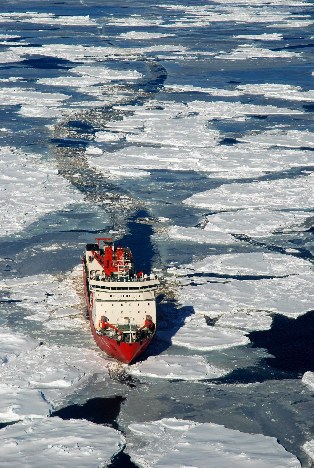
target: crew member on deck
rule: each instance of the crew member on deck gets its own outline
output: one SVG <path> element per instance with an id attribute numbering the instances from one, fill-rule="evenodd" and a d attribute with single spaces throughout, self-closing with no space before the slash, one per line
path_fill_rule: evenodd
<path id="1" fill-rule="evenodd" d="M 146 329 L 153 333 L 155 329 L 155 324 L 153 323 L 151 315 L 146 315 L 146 318 L 144 324 L 140 329 L 140 330 L 144 330 Z"/>
<path id="2" fill-rule="evenodd" d="M 101 330 L 106 330 L 109 326 L 109 319 L 105 316 L 101 316 L 98 327 Z"/>

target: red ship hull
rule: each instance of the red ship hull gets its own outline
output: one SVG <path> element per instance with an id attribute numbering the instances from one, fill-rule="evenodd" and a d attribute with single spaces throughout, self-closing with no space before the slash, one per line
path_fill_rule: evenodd
<path id="1" fill-rule="evenodd" d="M 154 337 L 155 333 L 148 338 L 144 340 L 138 342 L 128 343 L 115 340 L 103 335 L 99 335 L 96 330 L 91 316 L 91 307 L 90 298 L 88 290 L 86 274 L 84 261 L 82 261 L 83 267 L 83 273 L 84 289 L 87 307 L 87 311 L 90 323 L 90 327 L 95 341 L 99 348 L 103 351 L 109 356 L 114 358 L 123 363 L 129 364 L 141 355 L 147 348 Z"/>
<path id="2" fill-rule="evenodd" d="M 128 364 L 132 362 L 144 352 L 149 345 L 153 338 L 153 334 L 150 338 L 140 342 L 135 342 L 131 343 L 121 342 L 102 335 L 98 335 L 96 331 L 92 320 L 90 318 L 90 325 L 93 336 L 96 343 L 102 351 L 121 362 Z"/>

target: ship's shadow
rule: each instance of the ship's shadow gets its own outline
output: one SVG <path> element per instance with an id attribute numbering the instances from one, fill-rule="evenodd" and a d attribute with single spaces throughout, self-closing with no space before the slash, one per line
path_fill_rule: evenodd
<path id="1" fill-rule="evenodd" d="M 179 307 L 175 300 L 169 298 L 164 294 L 159 294 L 156 299 L 157 307 L 157 332 L 155 337 L 146 351 L 144 351 L 134 363 L 145 360 L 150 356 L 155 356 L 160 354 L 171 346 L 172 338 L 183 325 L 186 318 L 194 314 L 194 308 L 190 306 Z M 129 233 L 119 240 L 118 244 L 124 247 L 130 247 L 135 261 L 135 266 L 139 266 L 144 273 L 150 273 L 154 264 L 159 264 L 159 255 L 151 241 L 151 237 L 154 233 L 153 226 L 154 221 L 146 210 L 139 210 L 129 219 L 128 226 Z"/>
<path id="2" fill-rule="evenodd" d="M 95 398 L 88 400 L 83 404 L 73 404 L 55 411 L 51 415 L 51 417 L 58 417 L 64 420 L 75 419 L 84 419 L 92 422 L 96 424 L 113 426 L 112 427 L 118 430 L 118 425 L 116 421 L 117 417 L 119 416 L 121 404 L 125 401 L 125 398 L 121 396 L 114 396 L 116 397 L 100 398 Z"/>
<path id="3" fill-rule="evenodd" d="M 273 356 L 264 360 L 273 368 L 301 373 L 308 371 L 314 371 L 314 342 L 313 338 L 314 332 L 314 311 L 310 311 L 296 318 L 287 317 L 277 314 L 274 316 L 271 328 L 268 330 L 250 332 L 249 337 L 254 347 L 262 347 L 267 349 Z"/>
<path id="4" fill-rule="evenodd" d="M 175 300 L 169 299 L 161 293 L 157 298 L 157 332 L 155 338 L 147 349 L 134 363 L 145 360 L 151 356 L 157 356 L 172 346 L 172 338 L 185 323 L 185 319 L 195 313 L 193 306 L 185 306 L 179 307 Z"/>

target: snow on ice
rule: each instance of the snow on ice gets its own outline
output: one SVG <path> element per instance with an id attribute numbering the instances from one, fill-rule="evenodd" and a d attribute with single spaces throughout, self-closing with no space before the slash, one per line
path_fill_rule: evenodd
<path id="1" fill-rule="evenodd" d="M 311 460 L 314 461 L 314 439 L 312 439 L 304 444 L 302 448 L 303 448 L 306 453 Z"/>
<path id="2" fill-rule="evenodd" d="M 51 406 L 45 399 L 42 393 L 38 390 L 26 388 L 21 388 L 16 385 L 9 385 L 1 382 L 0 387 L 0 423 L 16 422 L 25 419 L 31 419 L 42 418 L 49 415 L 51 410 Z"/>
<path id="3" fill-rule="evenodd" d="M 44 466 L 62 466 L 63 468 L 100 466 L 107 465 L 113 456 L 121 451 L 125 444 L 125 440 L 121 433 L 109 427 L 101 426 L 85 420 L 63 420 L 56 417 L 32 421 L 27 421 L 8 426 L 1 430 L 0 436 L 1 450 L 1 463 L 5 466 L 30 466 L 34 468 L 40 468 Z"/>
<path id="4" fill-rule="evenodd" d="M 184 201 L 185 204 L 193 206 L 202 207 L 214 211 L 229 211 L 233 209 L 256 208 L 266 208 L 275 210 L 284 209 L 293 209 L 312 208 L 314 197 L 313 187 L 314 175 L 310 175 L 293 179 L 284 179 L 254 182 L 245 184 L 236 183 L 220 186 L 219 188 L 195 194 Z M 272 196 L 268 196 L 271 192 Z"/>
<path id="5" fill-rule="evenodd" d="M 82 313 L 77 309 L 81 299 L 73 287 L 73 282 L 77 276 L 78 271 L 76 269 L 72 274 L 61 280 L 54 276 L 47 274 L 43 274 L 21 278 L 6 279 L 4 283 L 11 299 L 18 301 L 16 305 L 31 313 L 27 318 L 31 320 L 43 322 L 63 317 L 63 322 L 65 317 L 69 318 Z"/>
<path id="6" fill-rule="evenodd" d="M 158 331 L 158 337 L 162 340 L 169 341 L 174 345 L 183 347 L 194 350 L 203 351 L 210 351 L 220 349 L 226 349 L 231 347 L 245 345 L 249 343 L 249 339 L 245 336 L 245 332 L 241 330 L 232 330 L 208 326 L 204 317 L 202 317 L 197 316 L 188 317 L 180 328 L 176 327 L 173 331 L 171 328 L 165 331 Z"/>
<path id="7" fill-rule="evenodd" d="M 188 265 L 169 269 L 169 273 L 174 274 L 179 283 L 177 297 L 180 304 L 192 306 L 196 314 L 218 319 L 215 327 L 207 327 L 206 333 L 217 333 L 223 329 L 227 331 L 233 328 L 244 334 L 248 331 L 266 329 L 270 328 L 272 320 L 271 314 L 275 312 L 294 318 L 311 310 L 313 287 L 311 275 L 311 265 L 305 260 L 287 255 L 268 253 L 242 253 L 207 257 Z M 182 335 L 180 342 L 187 344 L 189 335 L 193 330 L 193 320 L 187 320 L 184 326 L 171 339 L 173 343 L 180 344 L 176 341 L 178 336 Z M 219 274 L 219 278 L 213 276 Z M 187 337 L 183 336 L 187 332 Z"/>
<path id="8" fill-rule="evenodd" d="M 311 217 L 310 212 L 300 211 L 274 211 L 260 208 L 258 209 L 243 209 L 238 211 L 224 212 L 219 213 L 208 216 L 205 220 L 206 224 L 203 230 L 211 236 L 212 232 L 234 234 L 245 234 L 256 238 L 260 237 L 264 237 L 274 232 L 282 231 L 285 232 L 299 232 L 305 230 L 305 220 Z M 169 230 L 169 234 L 173 237 L 173 230 Z"/>
<path id="9" fill-rule="evenodd" d="M 45 401 L 49 403 L 51 409 L 61 405 L 66 400 L 67 396 L 72 395 L 74 391 L 85 386 L 91 378 L 95 383 L 99 378 L 103 383 L 108 377 L 108 370 L 106 365 L 107 361 L 93 350 L 84 348 L 79 348 L 72 346 L 63 346 L 38 344 L 35 348 L 24 352 L 20 354 L 13 360 L 11 360 L 0 368 L 1 383 L 4 385 L 17 387 L 22 391 L 31 389 L 38 391 L 42 394 Z M 25 417 L 29 417 L 33 413 L 32 404 L 26 410 Z M 10 401 L 14 404 L 15 400 L 14 393 Z M 47 414 L 45 407 L 43 415 Z"/>
<path id="10" fill-rule="evenodd" d="M 302 382 L 306 385 L 312 390 L 314 390 L 314 372 L 312 372 L 308 371 L 307 373 L 306 371 L 302 378 Z"/>
<path id="11" fill-rule="evenodd" d="M 67 181 L 58 175 L 58 171 L 49 164 L 41 160 L 38 155 L 24 153 L 12 147 L 4 147 L 0 149 L 0 182 L 1 186 L 0 191 L 0 218 L 3 234 L 9 235 L 20 231 L 24 229 L 43 215 L 52 211 L 60 209 L 68 205 L 76 203 L 83 203 L 83 195 L 73 189 Z"/>
<path id="12" fill-rule="evenodd" d="M 255 60 L 263 58 L 266 59 L 282 59 L 302 57 L 302 53 L 293 52 L 287 51 L 276 51 L 269 49 L 258 47 L 253 44 L 252 45 L 244 44 L 239 46 L 229 53 L 227 52 L 221 52 L 214 57 L 218 59 L 229 60 L 246 60 L 251 59 Z"/>
<path id="13" fill-rule="evenodd" d="M 221 230 L 200 229 L 195 227 L 171 226 L 166 233 L 158 234 L 158 237 L 162 236 L 162 238 L 166 236 L 173 239 L 183 240 L 187 240 L 191 242 L 201 243 L 205 243 L 217 245 L 226 244 L 233 244 L 238 241 L 232 237 L 232 235 L 225 233 Z"/>
<path id="14" fill-rule="evenodd" d="M 19 333 L 15 332 L 14 333 L 8 328 L 2 327 L 0 331 L 0 361 L 2 365 L 8 363 L 12 358 L 17 356 L 22 353 L 26 353 L 27 351 L 32 349 L 37 346 L 37 342 L 29 337 Z"/>
<path id="15" fill-rule="evenodd" d="M 303 232 L 306 228 L 306 220 L 311 218 L 310 213 L 301 211 L 276 211 L 257 209 L 245 209 L 237 211 L 216 213 L 205 218 L 203 228 L 197 227 L 171 226 L 165 231 L 158 233 L 158 237 L 175 239 L 185 241 L 218 245 L 231 245 L 241 242 L 232 235 L 243 234 L 255 238 L 266 237 L 275 232 Z"/>
<path id="16" fill-rule="evenodd" d="M 128 373 L 137 377 L 145 376 L 153 378 L 157 378 L 175 380 L 190 380 L 195 381 L 200 380 L 217 378 L 227 374 L 228 370 L 218 368 L 208 363 L 206 359 L 202 356 L 190 355 L 187 356 L 162 354 L 158 356 L 151 356 L 146 360 L 135 364 L 126 369 Z"/>
<path id="17" fill-rule="evenodd" d="M 198 423 L 187 420 L 171 418 L 151 422 L 129 425 L 130 434 L 130 442 L 127 447 L 133 461 L 145 467 L 153 466 L 157 468 L 166 466 L 177 467 L 187 466 L 205 468 L 209 466 L 267 468 L 271 467 L 282 468 L 297 468 L 301 466 L 297 458 L 288 452 L 279 444 L 275 438 L 257 434 L 249 434 L 227 428 L 223 426 L 211 423 Z"/>
<path id="18" fill-rule="evenodd" d="M 205 314 L 215 318 L 227 313 L 244 312 L 243 313 L 255 311 L 256 315 L 262 320 L 264 320 L 263 314 L 278 313 L 294 318 L 307 312 L 312 309 L 312 290 L 313 286 L 311 274 L 303 274 L 301 275 L 291 276 L 284 278 L 279 278 L 252 280 L 237 280 L 233 279 L 223 280 L 224 279 L 216 280 L 193 278 L 193 285 L 186 285 L 178 290 L 178 299 L 181 304 L 193 306 L 195 311 L 199 314 Z"/>
<path id="19" fill-rule="evenodd" d="M 88 16 L 83 16 L 67 15 L 61 16 L 50 13 L 40 13 L 32 11 L 33 12 L 24 12 L 0 13 L 0 23 L 12 23 L 19 22 L 24 23 L 47 24 L 67 26 L 95 26 L 97 23 Z"/>
<path id="20" fill-rule="evenodd" d="M 241 85 L 237 86 L 237 89 L 244 93 L 256 95 L 263 95 L 268 98 L 282 99 L 286 100 L 307 101 L 313 101 L 314 97 L 314 90 L 306 91 L 302 91 L 302 88 L 299 86 L 294 86 L 286 84 L 262 83 L 264 84 L 251 84 Z"/>
<path id="21" fill-rule="evenodd" d="M 211 177 L 237 178 L 256 177 L 268 172 L 274 172 L 296 167 L 313 166 L 313 153 L 304 149 L 300 150 L 275 148 L 277 135 L 282 138 L 278 132 L 270 139 L 267 132 L 260 135 L 246 135 L 237 139 L 249 142 L 230 146 L 220 144 L 224 136 L 207 122 L 217 119 L 244 119 L 256 115 L 285 114 L 301 114 L 304 110 L 295 110 L 272 106 L 260 106 L 235 102 L 211 102 L 195 100 L 184 104 L 166 101 L 156 104 L 152 102 L 148 105 L 139 107 L 116 105 L 115 109 L 122 113 L 129 112 L 121 120 L 108 122 L 105 130 L 96 133 L 95 139 L 100 152 L 102 143 L 125 141 L 130 145 L 111 153 L 93 155 L 87 150 L 89 161 L 106 174 L 116 169 L 139 170 L 159 169 L 180 170 L 195 170 L 205 172 Z M 262 140 L 264 145 L 255 145 L 255 138 Z M 293 137 L 287 134 L 287 147 Z M 220 94 L 226 90 L 218 90 Z M 305 136 L 300 134 L 300 140 Z"/>
<path id="22" fill-rule="evenodd" d="M 255 277 L 262 276 L 273 276 L 282 277 L 295 274 L 310 273 L 312 268 L 309 262 L 300 258 L 274 253 L 255 252 L 253 253 L 229 254 L 209 256 L 188 265 L 179 267 L 173 271 L 177 276 L 200 273 L 208 273 L 226 275 L 231 275 L 239 277 L 251 275 Z M 167 271 L 171 272 L 171 268 Z"/>
<path id="23" fill-rule="evenodd" d="M 253 133 L 245 135 L 239 138 L 239 140 L 244 142 L 248 142 L 254 145 L 258 144 L 264 146 L 279 146 L 295 148 L 303 148 L 307 147 L 312 148 L 314 147 L 314 133 L 307 130 L 302 131 L 298 130 L 290 130 L 274 129 L 261 133 Z M 313 163 L 313 156 L 312 161 Z"/>

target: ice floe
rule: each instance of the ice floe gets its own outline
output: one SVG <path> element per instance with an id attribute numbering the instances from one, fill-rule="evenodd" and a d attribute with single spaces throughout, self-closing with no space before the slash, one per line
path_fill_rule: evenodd
<path id="1" fill-rule="evenodd" d="M 237 39 L 251 40 L 270 41 L 282 40 L 283 38 L 282 34 L 278 33 L 265 33 L 261 34 L 253 35 L 247 34 L 237 35 L 233 36 Z"/>
<path id="2" fill-rule="evenodd" d="M 303 91 L 300 86 L 294 86 L 286 84 L 266 83 L 261 84 L 254 84 L 238 85 L 237 88 L 240 91 L 247 94 L 259 95 L 263 95 L 268 98 L 282 99 L 286 100 L 307 101 L 314 101 L 314 90 L 307 91 Z"/>
<path id="3" fill-rule="evenodd" d="M 135 70 L 126 70 L 120 71 L 101 66 L 97 67 L 98 66 L 81 66 L 73 67 L 71 70 L 72 75 L 53 78 L 46 78 L 38 79 L 37 82 L 48 86 L 69 87 L 77 88 L 82 92 L 88 94 L 93 94 L 98 95 L 101 99 L 102 92 L 102 88 L 97 90 L 94 86 L 105 83 L 109 83 L 113 80 L 132 82 L 141 78 L 143 75 Z"/>
<path id="4" fill-rule="evenodd" d="M 308 15 L 293 15 L 287 12 L 283 13 L 278 9 L 267 10 L 264 5 L 252 5 L 252 2 L 239 2 L 235 5 L 224 5 L 224 8 L 214 9 L 209 6 L 183 7 L 175 6 L 174 9 L 189 9 L 186 15 L 177 18 L 171 23 L 159 25 L 160 27 L 175 28 L 200 28 L 205 27 L 212 23 L 219 22 L 225 22 L 243 24 L 265 23 L 267 28 L 305 28 L 313 24 L 312 20 L 308 19 Z"/>
<path id="5" fill-rule="evenodd" d="M 5 106 L 20 105 L 21 107 L 18 113 L 25 116 L 32 117 L 37 117 L 48 118 L 60 116 L 62 110 L 63 102 L 70 98 L 69 96 L 61 93 L 44 93 L 32 89 L 3 87 L 0 91 L 0 101 L 1 105 Z"/>
<path id="6" fill-rule="evenodd" d="M 75 191 L 65 179 L 58 175 L 58 171 L 52 167 L 48 162 L 40 161 L 40 156 L 33 154 L 27 154 L 11 147 L 3 147 L 0 151 L 0 199 L 1 203 L 0 214 L 0 218 L 2 229 L 2 235 L 8 235 L 21 231 L 45 214 L 74 203 L 83 202 L 84 197 L 79 192 Z"/>
<path id="7" fill-rule="evenodd" d="M 206 147 L 193 146 L 192 141 L 190 146 L 175 146 L 175 141 L 172 146 L 167 145 L 167 140 L 157 148 L 153 146 L 145 146 L 145 133 L 141 136 L 140 123 L 138 128 L 125 129 L 120 131 L 121 127 L 117 126 L 117 134 L 109 131 L 96 132 L 96 141 L 100 146 L 104 142 L 115 142 L 132 139 L 131 133 L 137 133 L 136 138 L 139 142 L 134 146 L 129 146 L 102 157 L 97 157 L 90 159 L 91 163 L 106 174 L 112 170 L 143 170 L 158 169 L 181 170 L 193 170 L 203 172 L 210 178 L 217 178 L 240 179 L 259 176 L 271 172 L 276 172 L 296 167 L 313 167 L 313 153 L 307 150 L 299 151 L 293 150 L 271 149 L 267 146 L 263 147 L 258 145 L 248 144 L 240 144 L 232 146 L 218 145 L 219 134 L 211 132 L 212 138 L 208 138 Z M 102 150 L 99 147 L 99 156 Z M 207 151 L 210 146 L 210 153 Z M 208 131 L 207 136 L 211 136 Z"/>
<path id="8" fill-rule="evenodd" d="M 239 277 L 251 275 L 255 277 L 262 276 L 277 276 L 279 277 L 297 274 L 310 273 L 312 270 L 312 265 L 307 261 L 300 258 L 274 253 L 253 252 L 255 253 L 226 254 L 222 255 L 212 255 L 188 265 L 174 269 L 176 275 L 199 274 L 219 274 L 228 276 L 231 275 Z"/>
<path id="9" fill-rule="evenodd" d="M 166 233 L 162 233 L 161 235 L 174 239 L 199 243 L 205 243 L 217 245 L 224 244 L 233 244 L 238 242 L 231 234 L 225 233 L 221 230 L 200 229 L 195 227 L 171 226 Z"/>
<path id="10" fill-rule="evenodd" d="M 308 371 L 307 373 L 306 371 L 302 378 L 302 382 L 306 385 L 312 390 L 314 390 L 314 372 L 312 372 Z"/>
<path id="11" fill-rule="evenodd" d="M 254 182 L 245 184 L 236 183 L 220 186 L 219 188 L 195 194 L 182 202 L 192 206 L 202 207 L 214 211 L 228 211 L 236 209 L 255 208 L 266 208 L 275 210 L 290 209 L 298 209 L 311 208 L 313 204 L 313 188 L 314 174 L 293 179 L 284 179 Z"/>
<path id="12" fill-rule="evenodd" d="M 33 12 L 27 11 L 29 12 L 20 12 L 0 13 L 0 23 L 13 23 L 17 22 L 24 23 L 47 24 L 67 26 L 94 26 L 98 24 L 86 14 L 86 16 L 64 15 L 65 16 L 55 15 L 51 13 L 45 13 Z"/>
<path id="13" fill-rule="evenodd" d="M 17 305 L 30 312 L 30 314 L 27 318 L 31 320 L 43 322 L 63 317 L 63 319 L 80 314 L 78 307 L 81 299 L 73 287 L 73 283 L 77 274 L 76 270 L 72 275 L 61 280 L 55 276 L 47 274 L 42 274 L 21 278 L 14 278 L 5 280 L 4 283 L 7 291 L 11 299 L 17 301 Z"/>
<path id="14" fill-rule="evenodd" d="M 277 211 L 258 209 L 245 209 L 240 211 L 216 213 L 205 218 L 202 228 L 198 227 L 170 226 L 167 230 L 163 230 L 155 235 L 162 238 L 168 238 L 191 242 L 218 245 L 230 245 L 241 242 L 235 235 L 247 235 L 254 238 L 265 237 L 277 232 L 301 232 L 306 230 L 306 220 L 311 218 L 310 212 L 296 211 Z"/>
<path id="15" fill-rule="evenodd" d="M 12 61 L 13 56 L 19 61 L 32 55 L 61 58 L 74 63 L 95 64 L 95 62 L 103 62 L 109 59 L 138 58 L 146 54 L 154 53 L 158 57 L 160 52 L 161 57 L 166 52 L 172 52 L 173 56 L 172 59 L 176 59 L 177 55 L 185 54 L 187 51 L 185 47 L 180 45 L 167 44 L 153 45 L 142 47 L 133 47 L 127 48 L 108 46 L 104 47 L 100 46 L 74 45 L 68 44 L 51 43 L 38 47 L 30 46 L 28 47 L 10 48 L 3 54 L 8 54 L 8 61 Z M 6 62 L 6 55 L 4 55 L 2 62 Z"/>
<path id="16" fill-rule="evenodd" d="M 19 421 L 25 419 L 31 419 L 42 418 L 49 415 L 51 410 L 51 406 L 45 399 L 42 393 L 38 390 L 25 388 L 21 388 L 15 385 L 8 385 L 4 383 L 0 383 L 0 423 L 6 423 Z"/>
<path id="17" fill-rule="evenodd" d="M 223 467 L 232 466 L 237 467 L 268 468 L 272 466 L 279 468 L 296 468 L 301 466 L 297 458 L 288 452 L 277 442 L 276 438 L 266 436 L 259 434 L 249 434 L 227 428 L 223 426 L 211 423 L 198 423 L 187 420 L 171 418 L 150 422 L 129 424 L 130 442 L 127 447 L 128 452 L 134 462 L 144 467 L 152 466 L 157 467 L 180 467 L 185 466 L 203 468 L 210 466 L 219 466 Z"/>
<path id="18" fill-rule="evenodd" d="M 11 359 L 36 347 L 38 342 L 27 336 L 17 332 L 13 332 L 8 328 L 4 328 L 2 327 L 0 331 L 0 364 L 4 364 L 8 363 Z"/>
<path id="19" fill-rule="evenodd" d="M 207 148 L 168 146 L 160 148 L 145 146 L 143 139 L 137 139 L 144 146 L 126 147 L 113 153 L 108 153 L 104 156 L 90 159 L 91 163 L 107 174 L 110 170 L 137 170 L 164 169 L 175 170 L 193 170 L 205 172 L 208 177 L 215 178 L 241 179 L 251 177 L 257 177 L 268 172 L 274 172 L 296 167 L 311 167 L 313 163 L 313 157 L 311 151 L 279 151 L 255 148 L 251 145 L 238 145 L 232 149 L 228 146 L 212 146 L 209 156 Z M 97 143 L 110 142 L 116 142 L 129 137 L 124 133 L 97 132 L 96 137 Z M 208 146 L 217 144 L 217 137 L 207 141 Z"/>
<path id="20" fill-rule="evenodd" d="M 181 92 L 184 93 L 204 93 L 209 94 L 215 96 L 221 96 L 228 97 L 239 96 L 243 94 L 240 90 L 234 89 L 212 88 L 202 87 L 193 85 L 185 84 L 168 84 L 166 83 L 163 88 L 167 91 L 173 91 L 177 93 Z"/>
<path id="21" fill-rule="evenodd" d="M 203 231 L 208 232 L 210 238 L 213 232 L 224 236 L 225 233 L 232 234 L 241 234 L 248 235 L 255 238 L 268 236 L 269 234 L 280 231 L 285 232 L 299 232 L 305 230 L 305 221 L 312 216 L 309 212 L 293 210 L 294 211 L 278 211 L 259 208 L 261 209 L 244 209 L 237 211 L 217 213 L 209 216 L 205 219 Z M 176 233 L 175 228 L 169 230 L 169 236 L 175 237 Z M 183 231 L 186 235 L 188 231 Z M 203 235 L 205 240 L 206 234 Z"/>
<path id="22" fill-rule="evenodd" d="M 311 299 L 313 292 L 313 283 L 311 277 L 311 264 L 305 260 L 287 255 L 268 253 L 240 253 L 242 254 L 213 255 L 185 266 L 169 269 L 179 281 L 179 287 L 177 293 L 179 303 L 186 306 L 192 306 L 197 315 L 187 320 L 182 328 L 170 338 L 174 344 L 180 344 L 176 339 L 182 335 L 182 344 L 186 346 L 191 335 L 191 347 L 195 346 L 198 338 L 196 332 L 199 326 L 199 339 L 205 338 L 206 334 L 218 334 L 223 331 L 237 330 L 244 335 L 248 331 L 268 329 L 272 322 L 272 313 L 278 313 L 291 317 L 296 317 L 311 310 Z M 204 315 L 216 320 L 215 327 L 205 327 L 205 321 L 197 316 Z"/>
<path id="23" fill-rule="evenodd" d="M 174 28 L 189 28 L 205 27 L 212 23 L 221 22 L 251 23 L 265 23 L 268 25 L 276 21 L 286 24 L 290 18 L 291 23 L 297 19 L 288 13 L 283 13 L 277 8 L 266 9 L 264 4 L 260 2 L 252 5 L 252 2 L 243 1 L 235 2 L 222 2 L 218 1 L 214 3 L 224 3 L 223 7 L 218 7 L 215 5 L 162 5 L 160 7 L 177 12 L 173 22 L 160 25 L 161 27 Z M 301 17 L 298 15 L 298 19 Z"/>
<path id="24" fill-rule="evenodd" d="M 210 120 L 217 119 L 228 119 L 253 115 L 266 115 L 289 114 L 299 114 L 304 112 L 301 111 L 269 105 L 264 105 L 244 104 L 240 102 L 216 101 L 209 102 L 205 101 L 196 100 L 194 101 L 190 101 L 187 105 L 187 109 L 191 114 L 196 112 Z"/>
<path id="25" fill-rule="evenodd" d="M 302 447 L 303 449 L 306 453 L 310 459 L 314 461 L 314 439 L 311 440 L 305 443 Z"/>
<path id="26" fill-rule="evenodd" d="M 291 7 L 309 7 L 310 3 L 306 1 L 300 0 L 213 0 L 214 3 L 223 4 L 229 4 L 233 5 L 233 4 L 245 6 L 246 5 L 252 6 L 253 4 L 255 7 L 262 6 L 270 6 L 272 11 L 274 7 L 278 6 Z"/>
<path id="27" fill-rule="evenodd" d="M 240 120 L 249 116 L 262 115 L 299 113 L 299 111 L 272 106 L 258 106 L 236 102 L 232 103 L 223 101 L 216 102 L 194 101 L 184 104 L 172 104 L 168 101 L 164 101 L 158 106 L 151 102 L 149 106 L 114 106 L 118 111 L 130 113 L 120 120 L 108 122 L 105 129 L 96 133 L 94 141 L 98 144 L 99 152 L 94 158 L 91 153 L 90 162 L 106 174 L 110 171 L 117 170 L 144 170 L 157 169 L 184 170 L 195 170 L 206 172 L 209 177 L 239 178 L 252 177 L 266 173 L 284 170 L 295 167 L 313 166 L 313 153 L 306 150 L 298 151 L 269 148 L 270 144 L 265 134 L 265 145 L 256 145 L 249 143 L 244 143 L 231 146 L 222 144 L 224 139 L 220 132 L 209 125 L 208 120 L 236 118 Z M 101 155 L 102 143 L 114 143 L 125 140 L 129 145 L 119 150 Z M 249 135 L 241 138 L 250 140 L 255 137 Z"/>
<path id="28" fill-rule="evenodd" d="M 127 370 L 128 373 L 137 377 L 145 376 L 153 378 L 157 378 L 175 380 L 188 380 L 195 381 L 207 379 L 214 379 L 227 374 L 228 370 L 218 368 L 208 363 L 205 357 L 193 355 L 172 355 L 162 354 L 158 356 L 151 356 L 146 360 L 130 366 Z"/>
<path id="29" fill-rule="evenodd" d="M 251 133 L 239 138 L 240 141 L 248 142 L 255 145 L 257 144 L 267 146 L 279 146 L 295 148 L 306 148 L 304 147 L 314 148 L 314 133 L 307 130 L 302 131 L 298 130 L 290 130 L 274 129 L 260 133 Z"/>
<path id="30" fill-rule="evenodd" d="M 74 466 L 86 467 L 97 466 L 108 466 L 112 457 L 121 451 L 125 444 L 125 440 L 121 433 L 109 427 L 98 425 L 85 420 L 63 420 L 57 417 L 33 421 L 27 421 L 8 426 L 1 430 L 0 436 L 1 446 L 1 462 L 3 466 L 31 466 L 35 468 L 46 466 L 59 466 L 70 468 Z"/>
<path id="31" fill-rule="evenodd" d="M 140 27 L 153 26 L 157 26 L 163 23 L 162 19 L 157 17 L 153 19 L 148 19 L 143 17 L 139 15 L 134 14 L 134 15 L 126 17 L 116 18 L 112 18 L 106 21 L 106 24 L 111 25 L 122 27 Z"/>
<path id="32" fill-rule="evenodd" d="M 33 390 L 35 400 L 39 391 L 44 401 L 50 405 L 50 409 L 59 404 L 77 389 L 83 387 L 92 379 L 96 383 L 98 376 L 103 383 L 108 376 L 107 361 L 96 352 L 86 347 L 69 346 L 67 337 L 68 329 L 72 332 L 78 329 L 82 333 L 86 330 L 86 336 L 90 337 L 89 325 L 81 316 L 81 312 L 74 308 L 80 299 L 73 287 L 76 272 L 69 277 L 61 281 L 51 275 L 41 275 L 26 278 L 10 279 L 5 282 L 6 293 L 15 298 L 17 306 L 22 306 L 24 311 L 30 314 L 24 318 L 41 322 L 49 331 L 35 329 L 31 334 L 38 337 L 38 341 L 30 338 L 26 338 L 17 331 L 3 330 L 0 334 L 0 350 L 3 364 L 0 368 L 0 378 L 3 385 L 18 387 L 20 390 L 12 394 L 12 399 L 6 400 L 6 408 L 0 409 L 3 413 L 8 412 L 18 397 L 21 405 L 31 397 L 26 390 Z M 15 411 L 18 419 L 30 417 L 31 414 L 38 414 L 30 404 L 29 412 Z M 50 330 L 60 330 L 60 334 L 63 345 L 50 344 L 58 335 L 51 336 Z M 24 329 L 32 330 L 32 325 L 26 325 L 21 315 L 16 325 Z M 47 412 L 47 408 L 43 407 L 44 416 Z M 43 337 L 48 340 L 47 344 L 42 341 Z M 39 399 L 39 409 L 43 406 Z M 22 408 L 27 408 L 26 403 Z"/>
<path id="33" fill-rule="evenodd" d="M 224 279 L 206 278 L 190 278 L 190 286 L 184 279 L 184 286 L 178 290 L 178 299 L 181 304 L 192 306 L 197 313 L 208 315 L 211 317 L 220 317 L 221 315 L 238 312 L 253 312 L 264 321 L 266 315 L 273 312 L 282 314 L 291 317 L 296 317 L 305 313 L 312 309 L 313 283 L 311 274 L 297 274 L 282 278 L 251 280 Z M 247 317 L 251 322 L 251 316 Z"/>
<path id="34" fill-rule="evenodd" d="M 208 326 L 204 318 L 205 317 L 193 316 L 187 318 L 182 326 L 178 330 L 176 326 L 175 330 L 170 328 L 165 331 L 159 331 L 158 335 L 160 339 L 171 342 L 174 345 L 183 347 L 194 350 L 203 351 L 210 351 L 220 349 L 226 349 L 231 347 L 245 345 L 249 343 L 249 340 L 242 330 L 233 330 L 216 327 Z"/>
<path id="35" fill-rule="evenodd" d="M 240 46 L 229 53 L 225 52 L 221 52 L 215 56 L 216 59 L 231 60 L 238 60 L 259 59 L 263 58 L 272 59 L 282 59 L 302 57 L 302 53 L 293 52 L 285 50 L 276 51 L 269 49 L 259 47 L 252 45 L 245 44 Z"/>
<path id="36" fill-rule="evenodd" d="M 141 40 L 145 40 L 158 39 L 168 37 L 174 37 L 175 35 L 176 34 L 164 33 L 156 32 L 136 31 L 129 31 L 125 33 L 121 33 L 118 37 L 124 38 L 126 39 Z"/>
<path id="37" fill-rule="evenodd" d="M 21 389 L 35 390 L 41 392 L 44 396 L 45 401 L 49 403 L 51 408 L 60 405 L 68 395 L 72 395 L 74 391 L 85 386 L 91 378 L 96 382 L 99 378 L 103 383 L 108 376 L 107 361 L 93 350 L 85 348 L 78 348 L 74 346 L 64 346 L 37 344 L 37 347 L 19 354 L 16 358 L 11 360 L 4 365 L 0 367 L 1 384 L 5 385 L 17 387 Z M 29 413 L 25 413 L 25 417 L 32 412 L 32 406 L 29 406 Z M 15 401 L 14 394 L 12 394 L 12 406 Z M 45 407 L 43 415 L 47 414 Z"/>

